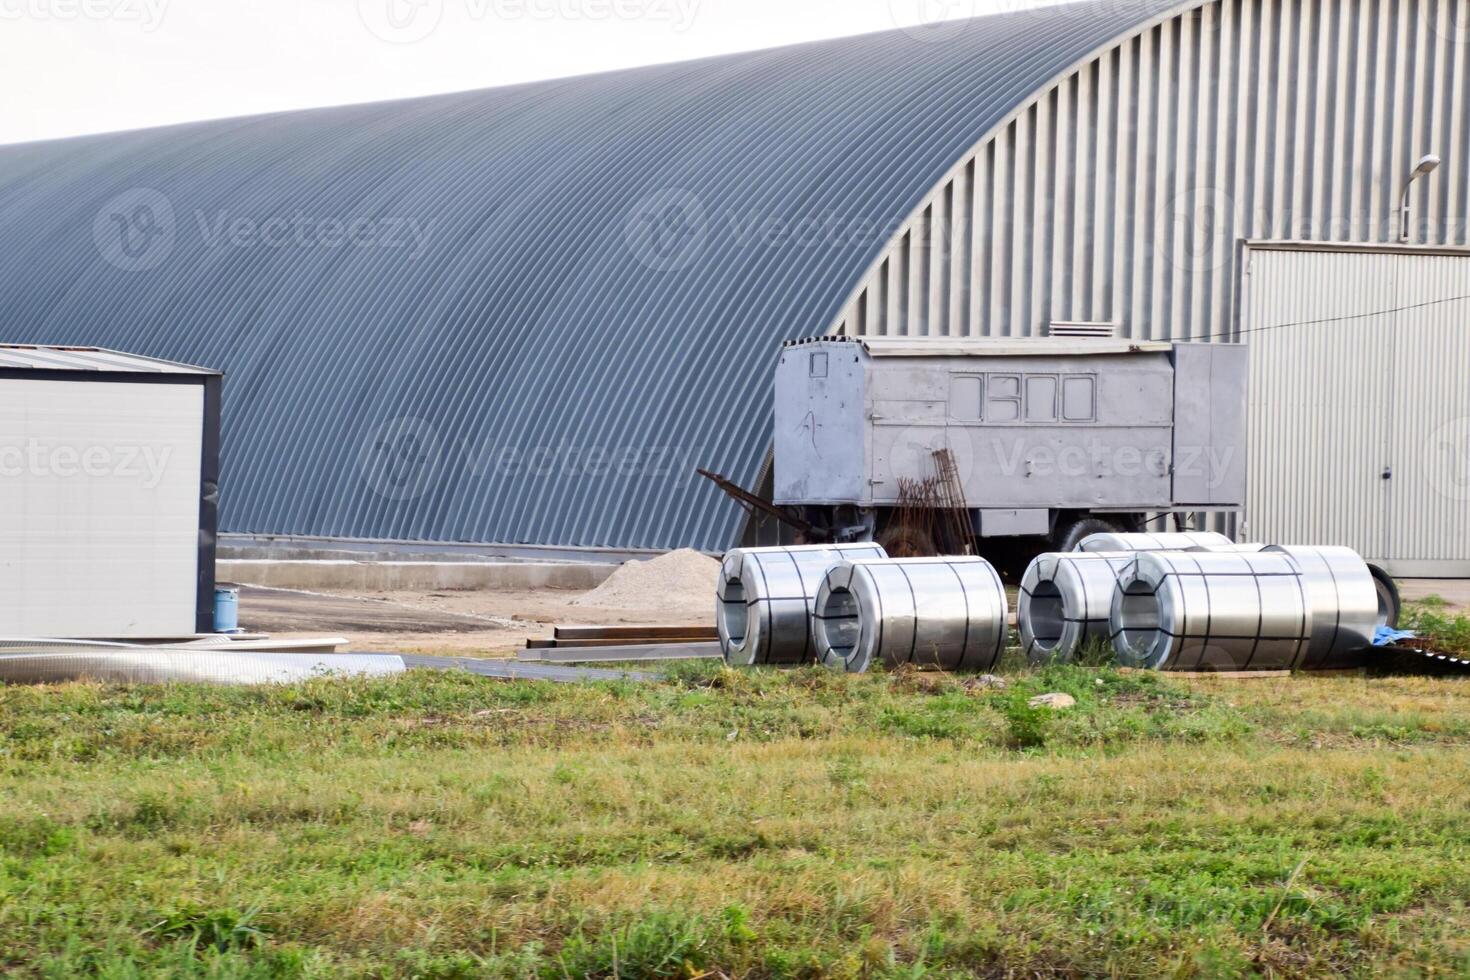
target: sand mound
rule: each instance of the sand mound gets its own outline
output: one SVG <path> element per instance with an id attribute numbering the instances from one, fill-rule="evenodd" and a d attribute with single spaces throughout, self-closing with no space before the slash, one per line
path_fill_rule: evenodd
<path id="1" fill-rule="evenodd" d="M 624 564 L 600 586 L 574 599 L 572 605 L 599 608 L 662 611 L 669 617 L 686 616 L 693 611 L 702 612 L 702 618 L 712 616 L 716 583 L 720 566 L 718 561 L 696 551 L 686 549 L 669 553 L 648 561 L 630 561 Z"/>

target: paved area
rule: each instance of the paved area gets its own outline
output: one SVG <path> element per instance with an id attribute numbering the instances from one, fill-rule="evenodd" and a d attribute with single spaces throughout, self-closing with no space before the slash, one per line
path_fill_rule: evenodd
<path id="1" fill-rule="evenodd" d="M 1446 600 L 1452 607 L 1462 610 L 1470 610 L 1470 579 L 1402 579 L 1398 582 L 1402 597 L 1408 602 L 1431 595 L 1436 595 Z"/>

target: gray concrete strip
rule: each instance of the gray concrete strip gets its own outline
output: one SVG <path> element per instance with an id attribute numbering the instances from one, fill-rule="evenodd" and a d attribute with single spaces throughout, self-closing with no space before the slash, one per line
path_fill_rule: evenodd
<path id="1" fill-rule="evenodd" d="M 660 676 L 656 674 L 626 671 L 603 670 L 545 664 L 531 664 L 505 660 L 485 660 L 403 655 L 402 660 L 407 668 L 446 671 L 462 670 L 483 677 L 507 680 L 537 680 L 561 683 L 577 683 L 618 681 L 651 682 L 659 680 Z"/>
<path id="2" fill-rule="evenodd" d="M 679 644 L 635 645 L 606 647 L 537 649 L 518 652 L 518 661 L 522 663 L 549 663 L 572 664 L 668 661 L 719 659 L 723 656 L 718 643 L 685 643 Z"/>
<path id="3" fill-rule="evenodd" d="M 590 590 L 603 583 L 619 566 L 607 563 L 575 562 L 391 562 L 327 561 L 220 560 L 216 562 L 216 579 L 221 582 L 289 589 L 330 589 L 371 592 L 489 589 L 553 589 Z"/>

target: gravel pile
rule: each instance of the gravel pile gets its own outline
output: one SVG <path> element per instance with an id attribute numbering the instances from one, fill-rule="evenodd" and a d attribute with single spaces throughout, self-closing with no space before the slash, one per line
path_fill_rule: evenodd
<path id="1" fill-rule="evenodd" d="M 687 623 L 702 623 L 713 619 L 715 587 L 720 566 L 718 561 L 699 552 L 686 549 L 670 553 L 648 561 L 628 561 L 598 587 L 572 601 L 574 606 L 647 612 L 650 621 Z"/>

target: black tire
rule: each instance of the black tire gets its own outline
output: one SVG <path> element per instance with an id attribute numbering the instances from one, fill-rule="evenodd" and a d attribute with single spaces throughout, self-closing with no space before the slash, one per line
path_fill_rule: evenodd
<path id="1" fill-rule="evenodd" d="M 1055 550 L 1059 552 L 1068 552 L 1075 551 L 1082 540 L 1093 534 L 1102 533 L 1119 533 L 1123 530 L 1120 525 L 1097 517 L 1085 517 L 1060 526 L 1053 539 Z"/>
<path id="2" fill-rule="evenodd" d="M 1397 629 L 1402 609 L 1402 599 L 1395 580 L 1377 565 L 1369 564 L 1369 569 L 1374 579 L 1379 598 L 1379 625 Z"/>

